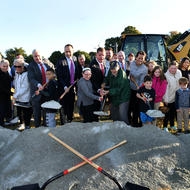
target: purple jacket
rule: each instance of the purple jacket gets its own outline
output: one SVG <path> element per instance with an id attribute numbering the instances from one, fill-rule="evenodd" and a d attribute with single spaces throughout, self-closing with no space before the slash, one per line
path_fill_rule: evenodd
<path id="1" fill-rule="evenodd" d="M 154 76 L 152 82 L 152 87 L 155 91 L 156 92 L 155 103 L 161 102 L 164 95 L 166 91 L 167 85 L 167 80 L 161 81 L 160 78 L 158 78 Z"/>

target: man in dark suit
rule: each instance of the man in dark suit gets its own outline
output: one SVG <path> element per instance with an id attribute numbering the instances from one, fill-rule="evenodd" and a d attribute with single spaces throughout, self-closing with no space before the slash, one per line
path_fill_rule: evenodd
<path id="1" fill-rule="evenodd" d="M 61 103 L 63 107 L 65 116 L 67 116 L 67 121 L 70 122 L 73 120 L 73 114 L 74 108 L 75 96 L 74 85 L 73 87 L 69 89 L 69 86 L 73 85 L 75 80 L 76 81 L 79 77 L 78 72 L 78 68 L 77 61 L 75 57 L 73 57 L 73 47 L 71 44 L 67 44 L 65 47 L 65 57 L 59 60 L 56 66 L 56 70 L 59 88 L 60 89 L 60 93 L 66 92 L 66 94 L 62 100 Z"/>
<path id="2" fill-rule="evenodd" d="M 39 127 L 41 124 L 41 107 L 40 102 L 41 96 L 39 95 L 35 95 L 35 91 L 40 90 L 42 90 L 46 83 L 47 83 L 46 74 L 46 70 L 50 68 L 46 63 L 45 65 L 42 61 L 42 58 L 38 50 L 34 49 L 32 53 L 33 57 L 33 62 L 30 63 L 28 67 L 28 77 L 30 85 L 31 91 L 31 100 L 33 111 L 34 117 L 34 121 L 35 127 Z"/>
<path id="3" fill-rule="evenodd" d="M 100 47 L 100 48 L 97 49 L 96 57 L 90 64 L 90 66 L 92 74 L 91 80 L 93 88 L 95 94 L 98 95 L 101 88 L 101 84 L 103 83 L 106 72 L 106 68 L 105 57 L 106 54 L 105 49 Z M 100 108 L 100 102 L 95 100 L 96 110 L 99 110 Z"/>
<path id="4" fill-rule="evenodd" d="M 86 59 L 84 54 L 80 54 L 78 57 L 78 62 L 79 74 L 79 78 L 83 77 L 82 76 L 82 72 L 83 68 L 87 67 L 89 66 L 85 63 Z"/>

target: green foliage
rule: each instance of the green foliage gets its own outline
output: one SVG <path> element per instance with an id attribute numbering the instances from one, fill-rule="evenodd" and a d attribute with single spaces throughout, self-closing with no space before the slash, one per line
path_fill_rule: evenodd
<path id="1" fill-rule="evenodd" d="M 141 32 L 136 29 L 136 27 L 131 26 L 127 26 L 121 34 L 121 35 L 128 34 L 141 34 Z"/>
<path id="2" fill-rule="evenodd" d="M 31 53 L 30 55 L 29 55 L 25 57 L 25 62 L 30 63 L 33 61 L 33 57 Z"/>
<path id="3" fill-rule="evenodd" d="M 121 44 L 122 46 L 121 41 L 119 37 L 111 37 L 113 38 L 106 39 L 105 44 L 105 48 L 111 48 L 115 51 L 113 52 L 119 52 L 117 51 L 121 49 Z"/>
<path id="4" fill-rule="evenodd" d="M 49 58 L 50 61 L 55 65 L 56 65 L 58 61 L 63 55 L 60 51 L 54 51 Z"/>
<path id="5" fill-rule="evenodd" d="M 170 45 L 181 35 L 181 33 L 176 31 L 172 31 L 168 33 L 170 33 L 170 34 L 166 41 L 167 44 Z"/>
<path id="6" fill-rule="evenodd" d="M 76 56 L 78 60 L 78 56 L 81 54 L 83 54 L 84 55 L 86 59 L 85 63 L 88 65 L 90 64 L 91 58 L 91 57 L 87 52 L 78 50 L 78 51 L 74 53 L 74 56 Z"/>
<path id="7" fill-rule="evenodd" d="M 6 60 L 7 58 L 10 63 L 10 65 L 12 65 L 14 60 L 18 54 L 23 55 L 25 58 L 27 55 L 25 51 L 22 47 L 18 48 L 14 47 L 15 48 L 11 48 L 7 50 L 6 49 L 5 55 L 6 53 Z"/>
<path id="8" fill-rule="evenodd" d="M 89 52 L 89 53 L 91 60 L 95 58 L 96 54 L 96 52 Z"/>

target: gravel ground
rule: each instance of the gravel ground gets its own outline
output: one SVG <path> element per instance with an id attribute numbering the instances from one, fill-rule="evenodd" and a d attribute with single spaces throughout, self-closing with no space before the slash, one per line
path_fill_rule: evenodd
<path id="1" fill-rule="evenodd" d="M 165 187 L 169 187 L 173 190 L 185 190 L 190 189 L 190 166 L 189 162 L 190 154 L 189 148 L 190 138 L 189 134 L 177 136 L 165 132 L 154 126 L 145 126 L 141 128 L 135 128 L 128 126 L 122 122 L 117 122 L 83 123 L 73 122 L 62 127 L 50 128 L 41 127 L 36 129 L 35 128 L 21 132 L 0 128 L 0 190 L 7 190 L 14 186 L 26 184 L 39 183 L 41 185 L 49 178 L 81 162 L 82 160 L 53 139 L 48 136 L 49 131 L 57 137 L 77 150 L 86 156 L 90 157 L 126 139 L 128 143 L 99 158 L 93 161 L 103 167 L 109 173 L 116 178 L 123 187 L 126 182 L 136 183 L 156 190 Z M 47 186 L 46 190 L 114 190 L 118 189 L 116 185 L 106 177 L 90 166 L 86 165 L 59 179 Z"/>

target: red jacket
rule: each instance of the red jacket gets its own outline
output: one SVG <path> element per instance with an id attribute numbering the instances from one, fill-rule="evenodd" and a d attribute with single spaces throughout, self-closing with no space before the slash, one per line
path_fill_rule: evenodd
<path id="1" fill-rule="evenodd" d="M 167 80 L 161 81 L 160 78 L 158 78 L 154 76 L 152 82 L 152 87 L 155 91 L 156 92 L 155 103 L 161 102 L 164 95 L 166 91 L 167 85 Z"/>

